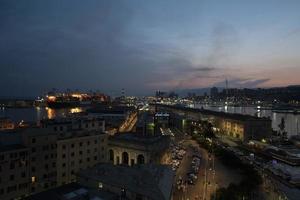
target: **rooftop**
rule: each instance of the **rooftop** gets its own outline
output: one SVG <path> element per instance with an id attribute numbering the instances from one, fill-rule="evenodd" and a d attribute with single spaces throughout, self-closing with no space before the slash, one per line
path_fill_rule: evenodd
<path id="1" fill-rule="evenodd" d="M 27 148 L 23 145 L 19 144 L 14 144 L 10 145 L 0 145 L 0 152 L 5 152 L 12 151 L 23 150 Z"/>
<path id="2" fill-rule="evenodd" d="M 56 188 L 27 197 L 25 200 L 85 200 L 89 199 L 92 200 L 94 199 L 99 200 L 112 200 L 116 199 L 116 195 L 115 195 L 111 193 L 97 190 L 88 188 L 81 185 L 77 183 L 69 183 L 71 184 L 64 185 L 60 187 Z"/>
<path id="3" fill-rule="evenodd" d="M 159 141 L 165 140 L 169 138 L 169 136 L 161 135 L 145 135 L 140 133 L 127 132 L 129 133 L 118 133 L 113 136 L 110 136 L 109 138 L 110 140 L 121 141 L 126 141 L 132 143 L 139 143 L 150 144 L 155 143 Z"/>
<path id="4" fill-rule="evenodd" d="M 205 109 L 201 108 L 191 108 L 180 106 L 176 106 L 160 104 L 157 104 L 158 107 L 162 107 L 171 108 L 184 111 L 197 112 L 204 115 L 211 115 L 219 117 L 227 118 L 235 120 L 240 120 L 244 121 L 249 120 L 270 120 L 269 118 L 263 117 L 257 117 L 250 115 L 246 115 L 234 113 L 230 113 L 215 111 Z"/>
<path id="5" fill-rule="evenodd" d="M 79 176 L 85 179 L 87 178 L 96 181 L 100 181 L 104 184 L 112 186 L 126 189 L 150 198 L 154 200 L 169 200 L 171 196 L 172 186 L 174 177 L 174 173 L 169 166 L 165 165 L 139 165 L 132 167 L 125 166 L 121 165 L 115 165 L 103 163 L 96 166 L 90 169 L 84 170 L 79 173 Z"/>

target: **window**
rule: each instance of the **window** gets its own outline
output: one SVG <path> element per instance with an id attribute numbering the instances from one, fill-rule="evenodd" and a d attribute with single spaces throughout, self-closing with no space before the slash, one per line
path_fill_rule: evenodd
<path id="1" fill-rule="evenodd" d="M 81 142 L 80 141 L 79 146 L 82 146 L 84 144 Z"/>
<path id="2" fill-rule="evenodd" d="M 94 143 L 97 144 L 97 140 L 95 140 Z"/>
<path id="3" fill-rule="evenodd" d="M 97 160 L 97 156 L 94 156 L 94 160 L 96 161 Z"/>
<path id="4" fill-rule="evenodd" d="M 66 149 L 66 145 L 62 145 L 62 149 Z"/>
<path id="5" fill-rule="evenodd" d="M 10 164 L 10 169 L 15 169 L 15 164 L 13 163 Z"/>
<path id="6" fill-rule="evenodd" d="M 43 148 L 44 152 L 45 151 L 49 149 L 49 146 L 48 145 L 44 145 Z"/>
<path id="7" fill-rule="evenodd" d="M 35 153 L 36 152 L 36 148 L 34 147 L 31 149 L 32 153 Z"/>
<path id="8" fill-rule="evenodd" d="M 31 171 L 34 172 L 35 172 L 35 167 L 32 167 Z"/>
<path id="9" fill-rule="evenodd" d="M 98 183 L 98 188 L 101 189 L 103 188 L 103 183 L 101 182 Z"/>
<path id="10" fill-rule="evenodd" d="M 114 161 L 114 153 L 112 149 L 110 149 L 109 152 L 109 159 L 110 161 Z"/>
<path id="11" fill-rule="evenodd" d="M 63 131 L 63 126 L 60 126 L 60 131 Z"/>
<path id="12" fill-rule="evenodd" d="M 74 157 L 75 153 L 73 152 L 72 151 L 71 156 Z"/>
<path id="13" fill-rule="evenodd" d="M 89 162 L 90 160 L 89 156 L 86 160 Z"/>
<path id="14" fill-rule="evenodd" d="M 66 154 L 64 154 L 63 153 L 62 158 L 65 158 L 66 156 Z"/>
<path id="15" fill-rule="evenodd" d="M 21 175 L 22 178 L 26 177 L 26 173 L 24 172 L 22 172 Z"/>
<path id="16" fill-rule="evenodd" d="M 21 183 L 23 184 L 19 184 L 19 189 L 24 189 L 28 187 L 28 184 L 26 183 Z"/>
<path id="17" fill-rule="evenodd" d="M 97 152 L 97 148 L 94 148 L 94 152 Z"/>
<path id="18" fill-rule="evenodd" d="M 66 173 L 62 173 L 62 177 L 65 177 L 66 175 Z"/>
<path id="19" fill-rule="evenodd" d="M 10 175 L 10 180 L 13 181 L 14 179 L 14 175 Z"/>
<path id="20" fill-rule="evenodd" d="M 129 163 L 129 156 L 127 152 L 123 152 L 122 155 L 122 164 L 128 165 Z"/>
<path id="21" fill-rule="evenodd" d="M 71 148 L 74 148 L 75 145 L 73 144 L 71 144 Z"/>
<path id="22" fill-rule="evenodd" d="M 143 200 L 143 196 L 139 194 L 136 194 L 136 200 Z"/>
<path id="23" fill-rule="evenodd" d="M 79 151 L 79 153 L 81 156 L 83 152 L 81 151 Z"/>
<path id="24" fill-rule="evenodd" d="M 16 191 L 17 187 L 16 184 L 15 186 L 11 186 L 7 188 L 7 193 L 9 193 L 13 191 Z"/>
<path id="25" fill-rule="evenodd" d="M 143 155 L 141 154 L 139 155 L 138 155 L 137 159 L 137 163 L 140 164 L 144 164 L 145 163 L 145 159 Z"/>
<path id="26" fill-rule="evenodd" d="M 66 165 L 66 163 L 64 163 L 63 162 L 62 167 L 65 167 Z"/>
<path id="27" fill-rule="evenodd" d="M 34 143 L 36 143 L 36 138 L 32 138 L 31 142 Z"/>

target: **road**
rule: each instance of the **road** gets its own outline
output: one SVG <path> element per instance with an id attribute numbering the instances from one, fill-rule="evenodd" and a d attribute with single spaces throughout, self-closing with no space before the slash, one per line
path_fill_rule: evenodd
<path id="1" fill-rule="evenodd" d="M 198 178 L 195 182 L 194 185 L 184 184 L 184 188 L 179 189 L 175 183 L 174 189 L 173 200 L 197 200 L 209 200 L 215 192 L 217 188 L 222 187 L 226 187 L 232 182 L 237 183 L 242 179 L 241 175 L 237 172 L 224 166 L 219 160 L 212 155 L 209 155 L 207 151 L 199 146 L 196 141 L 186 138 L 182 140 L 184 148 L 186 148 L 186 153 L 176 173 L 176 182 L 181 176 L 183 180 L 186 180 L 187 175 L 185 174 L 189 171 L 191 164 L 192 156 L 195 152 L 199 152 L 202 157 L 200 165 L 199 173 L 197 174 Z"/>
<path id="2" fill-rule="evenodd" d="M 119 130 L 119 132 L 130 132 L 133 128 L 135 125 L 137 121 L 137 112 L 133 112 L 135 113 L 130 114 L 120 127 Z"/>

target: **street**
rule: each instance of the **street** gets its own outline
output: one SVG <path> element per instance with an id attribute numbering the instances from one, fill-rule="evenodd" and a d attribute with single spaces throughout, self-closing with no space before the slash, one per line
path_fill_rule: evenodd
<path id="1" fill-rule="evenodd" d="M 200 147 L 197 142 L 188 138 L 182 139 L 182 136 L 181 139 L 175 139 L 176 143 L 182 141 L 183 148 L 186 148 L 186 153 L 181 162 L 176 172 L 176 182 L 174 186 L 173 200 L 184 200 L 188 199 L 190 200 L 194 199 L 205 200 L 213 199 L 212 196 L 215 192 L 217 188 L 222 187 L 227 187 L 231 183 L 238 183 L 241 179 L 241 175 L 237 172 L 224 166 L 220 161 L 211 154 L 210 154 L 204 149 Z M 193 157 L 195 154 L 201 157 L 200 167 L 197 176 L 197 178 L 193 184 L 188 184 L 186 180 L 187 180 L 187 174 L 190 170 Z M 183 180 L 182 187 L 177 187 L 180 186 L 176 183 L 181 179 Z"/>

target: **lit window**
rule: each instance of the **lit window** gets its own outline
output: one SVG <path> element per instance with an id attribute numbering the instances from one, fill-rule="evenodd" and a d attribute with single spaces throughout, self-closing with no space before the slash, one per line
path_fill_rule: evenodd
<path id="1" fill-rule="evenodd" d="M 31 176 L 32 183 L 35 183 L 36 179 L 36 177 L 34 175 L 32 178 Z"/>
<path id="2" fill-rule="evenodd" d="M 98 183 L 98 188 L 101 189 L 103 188 L 103 183 L 101 182 Z"/>

